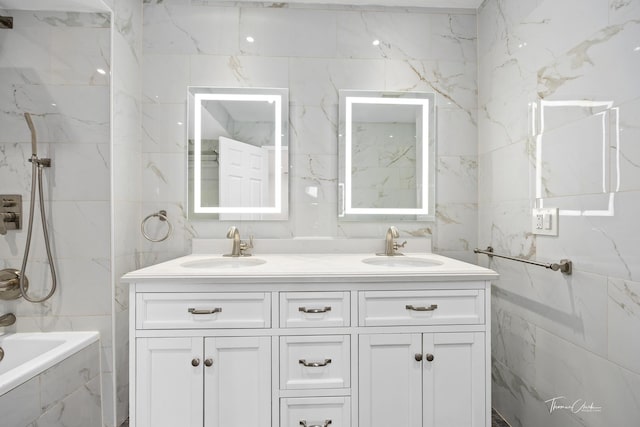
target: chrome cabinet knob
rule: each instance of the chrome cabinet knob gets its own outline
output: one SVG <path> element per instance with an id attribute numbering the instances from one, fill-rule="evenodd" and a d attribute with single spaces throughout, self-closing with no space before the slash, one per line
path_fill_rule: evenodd
<path id="1" fill-rule="evenodd" d="M 415 357 L 415 360 L 419 362 L 423 360 L 423 355 L 420 353 L 416 353 L 414 357 Z"/>
<path id="2" fill-rule="evenodd" d="M 213 360 L 211 358 L 207 358 L 206 360 L 205 358 L 204 365 L 207 367 L 211 367 L 213 364 Z"/>
<path id="3" fill-rule="evenodd" d="M 191 364 L 194 368 L 195 367 L 199 366 L 200 362 L 200 359 L 198 358 L 194 358 L 193 360 L 192 358 Z"/>
<path id="4" fill-rule="evenodd" d="M 434 360 L 434 355 L 432 354 L 426 354 L 426 360 L 430 362 Z"/>

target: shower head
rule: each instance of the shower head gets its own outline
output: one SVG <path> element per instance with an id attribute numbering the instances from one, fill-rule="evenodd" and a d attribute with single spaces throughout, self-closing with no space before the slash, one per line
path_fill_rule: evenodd
<path id="1" fill-rule="evenodd" d="M 26 121 L 31 133 L 31 137 L 32 151 L 33 156 L 37 156 L 37 141 L 35 129 L 32 121 L 30 113 L 25 112 L 24 115 Z"/>

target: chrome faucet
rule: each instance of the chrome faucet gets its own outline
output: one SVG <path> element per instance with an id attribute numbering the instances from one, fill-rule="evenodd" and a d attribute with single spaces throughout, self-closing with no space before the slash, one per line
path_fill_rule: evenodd
<path id="1" fill-rule="evenodd" d="M 16 316 L 12 313 L 7 313 L 7 314 L 0 316 L 0 327 L 4 327 L 12 325 L 16 322 Z"/>
<path id="2" fill-rule="evenodd" d="M 253 248 L 253 238 L 251 235 L 249 244 L 240 240 L 240 233 L 237 227 L 231 226 L 228 230 L 226 237 L 233 240 L 232 252 L 229 254 L 225 254 L 222 256 L 234 257 L 247 256 L 251 256 L 251 254 L 245 253 L 246 250 Z"/>
<path id="3" fill-rule="evenodd" d="M 399 238 L 399 233 L 398 229 L 394 226 L 390 226 L 386 232 L 385 241 L 385 253 L 379 255 L 392 256 L 403 255 L 403 254 L 396 252 L 399 248 L 404 248 L 407 242 L 405 240 L 402 244 L 398 244 L 394 239 Z"/>

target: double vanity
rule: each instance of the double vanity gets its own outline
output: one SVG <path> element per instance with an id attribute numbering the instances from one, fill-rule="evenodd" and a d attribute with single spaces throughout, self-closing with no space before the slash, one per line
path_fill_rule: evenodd
<path id="1" fill-rule="evenodd" d="M 281 242 L 263 253 L 268 244 L 257 243 L 254 256 L 221 256 L 232 248 L 228 239 L 225 252 L 205 243 L 194 242 L 194 254 L 129 273 L 122 279 L 130 284 L 130 410 L 132 427 L 367 427 L 490 426 L 490 281 L 497 276 L 493 271 L 407 246 L 405 256 L 375 255 L 386 248 L 382 239 L 365 245 L 346 244 L 338 251 L 313 253 L 313 243 L 293 239 L 288 247 Z"/>

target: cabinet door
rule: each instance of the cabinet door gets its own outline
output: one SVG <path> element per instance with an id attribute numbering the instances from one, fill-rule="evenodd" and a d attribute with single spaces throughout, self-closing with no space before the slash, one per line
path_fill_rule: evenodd
<path id="1" fill-rule="evenodd" d="M 423 350 L 425 357 L 423 364 L 424 416 L 424 427 L 477 427 L 484 426 L 485 420 L 485 408 L 486 390 L 485 386 L 484 337 L 484 332 L 471 332 L 469 333 L 446 333 L 424 334 L 423 339 Z M 433 360 L 428 362 L 427 355 L 433 355 Z"/>
<path id="2" fill-rule="evenodd" d="M 136 343 L 136 426 L 141 427 L 202 427 L 203 419 L 203 366 L 202 361 L 203 343 L 202 338 L 137 338 Z M 198 360 L 197 366 L 193 366 L 195 363 L 194 359 Z"/>
<path id="3" fill-rule="evenodd" d="M 214 337 L 205 339 L 204 359 L 212 362 L 211 366 L 204 366 L 205 409 L 205 427 L 238 427 L 242 426 L 261 427 L 271 427 L 271 341 L 271 337 Z"/>
<path id="4" fill-rule="evenodd" d="M 391 426 L 414 427 L 422 427 L 422 378 L 421 373 L 422 363 L 416 360 L 415 355 L 421 353 L 421 334 L 376 334 L 374 335 L 360 335 L 359 340 L 359 426 L 364 427 L 387 427 Z"/>

